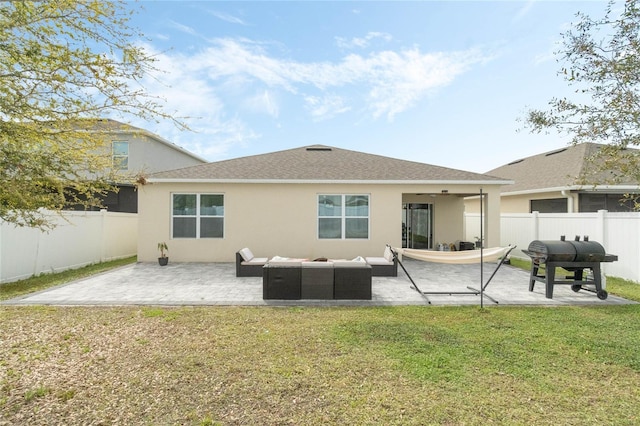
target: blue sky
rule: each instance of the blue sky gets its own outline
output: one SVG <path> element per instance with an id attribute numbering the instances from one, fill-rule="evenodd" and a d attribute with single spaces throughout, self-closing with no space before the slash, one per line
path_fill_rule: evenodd
<path id="1" fill-rule="evenodd" d="M 142 43 L 158 58 L 157 67 L 165 72 L 145 81 L 146 90 L 165 99 L 165 110 L 184 116 L 194 132 L 179 131 L 169 122 L 153 123 L 133 122 L 211 161 L 221 160 L 318 144 L 483 173 L 510 161 L 567 145 L 568 139 L 556 134 L 530 134 L 517 120 L 529 107 L 544 108 L 551 97 L 569 95 L 572 91 L 557 74 L 559 66 L 553 53 L 578 10 L 594 17 L 602 17 L 607 3 L 601 1 L 489 1 L 355 2 L 141 1 L 143 9 L 132 21 L 149 39 Z"/>

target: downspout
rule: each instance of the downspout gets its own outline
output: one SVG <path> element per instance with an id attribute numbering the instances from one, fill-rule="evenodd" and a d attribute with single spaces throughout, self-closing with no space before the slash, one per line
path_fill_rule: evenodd
<path id="1" fill-rule="evenodd" d="M 574 200 L 571 194 L 566 190 L 561 190 L 561 195 L 566 198 L 567 198 L 567 213 L 574 213 Z"/>

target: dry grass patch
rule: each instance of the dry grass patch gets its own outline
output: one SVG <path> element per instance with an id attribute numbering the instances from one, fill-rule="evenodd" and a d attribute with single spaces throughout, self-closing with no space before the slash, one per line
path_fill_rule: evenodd
<path id="1" fill-rule="evenodd" d="M 385 308 L 66 308 L 6 307 L 0 312 L 3 336 L 0 346 L 0 424 L 399 424 L 481 424 L 488 423 L 583 424 L 637 424 L 640 420 L 640 330 L 638 306 L 588 308 L 498 308 L 494 309 L 413 307 Z"/>

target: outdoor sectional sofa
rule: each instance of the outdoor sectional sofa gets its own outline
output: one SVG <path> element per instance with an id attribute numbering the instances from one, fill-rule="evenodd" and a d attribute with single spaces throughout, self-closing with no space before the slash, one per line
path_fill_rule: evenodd
<path id="1" fill-rule="evenodd" d="M 259 277 L 263 276 L 263 268 L 270 258 L 256 258 L 249 248 L 244 248 L 236 253 L 236 277 Z M 364 257 L 365 262 L 371 266 L 372 272 L 372 276 L 397 276 L 398 265 L 397 258 L 394 257 L 388 245 L 385 249 L 382 257 Z"/>
<path id="2" fill-rule="evenodd" d="M 261 277 L 263 273 L 263 268 L 269 258 L 256 258 L 249 248 L 243 248 L 236 253 L 236 277 Z"/>
<path id="3" fill-rule="evenodd" d="M 271 299 L 288 300 L 313 299 L 372 300 L 372 266 L 363 261 L 335 261 L 319 262 L 294 260 L 292 261 L 268 261 L 263 268 L 263 299 L 267 300 Z"/>
<path id="4" fill-rule="evenodd" d="M 365 261 L 372 267 L 372 276 L 390 276 L 397 277 L 398 263 L 397 257 L 394 256 L 391 250 L 390 246 L 387 245 L 383 253 L 383 257 L 365 257 Z"/>
<path id="5" fill-rule="evenodd" d="M 397 276 L 397 258 L 392 254 L 391 250 L 387 245 L 382 257 L 375 257 L 357 258 L 352 261 L 344 260 L 334 260 L 310 261 L 306 259 L 291 259 L 276 257 L 270 258 L 256 258 L 249 248 L 244 248 L 236 253 L 236 277 L 263 277 L 263 299 L 296 300 L 305 299 L 372 300 L 372 276 Z"/>

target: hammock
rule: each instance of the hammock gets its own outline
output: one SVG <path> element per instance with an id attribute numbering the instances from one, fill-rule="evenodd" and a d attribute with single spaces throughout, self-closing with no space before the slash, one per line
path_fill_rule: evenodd
<path id="1" fill-rule="evenodd" d="M 480 250 L 450 251 L 442 251 L 424 250 L 401 248 L 393 248 L 397 253 L 417 260 L 439 263 L 461 264 L 480 263 L 481 259 Z M 483 253 L 482 260 L 485 262 L 497 260 L 505 255 L 505 253 L 512 247 L 498 247 L 482 249 Z"/>
<path id="2" fill-rule="evenodd" d="M 479 295 L 482 308 L 484 296 L 488 298 L 497 304 L 498 301 L 487 295 L 484 291 L 500 268 L 504 262 L 500 261 L 492 274 L 486 283 L 482 283 L 483 279 L 483 268 L 481 264 L 480 273 L 481 284 L 479 289 L 467 286 L 468 291 L 453 292 L 449 291 L 443 292 L 436 291 L 426 292 L 421 290 L 414 281 L 398 257 L 399 253 L 418 260 L 443 263 L 480 263 L 480 250 L 453 252 L 447 252 L 431 251 L 411 249 L 395 249 L 387 245 L 391 250 L 394 257 L 402 268 L 413 285 L 412 288 L 417 291 L 431 304 L 427 295 L 446 294 L 450 295 L 457 294 L 462 294 Z M 485 249 L 482 249 L 483 254 L 482 261 L 495 260 L 501 258 L 505 258 L 518 246 L 508 246 Z"/>

